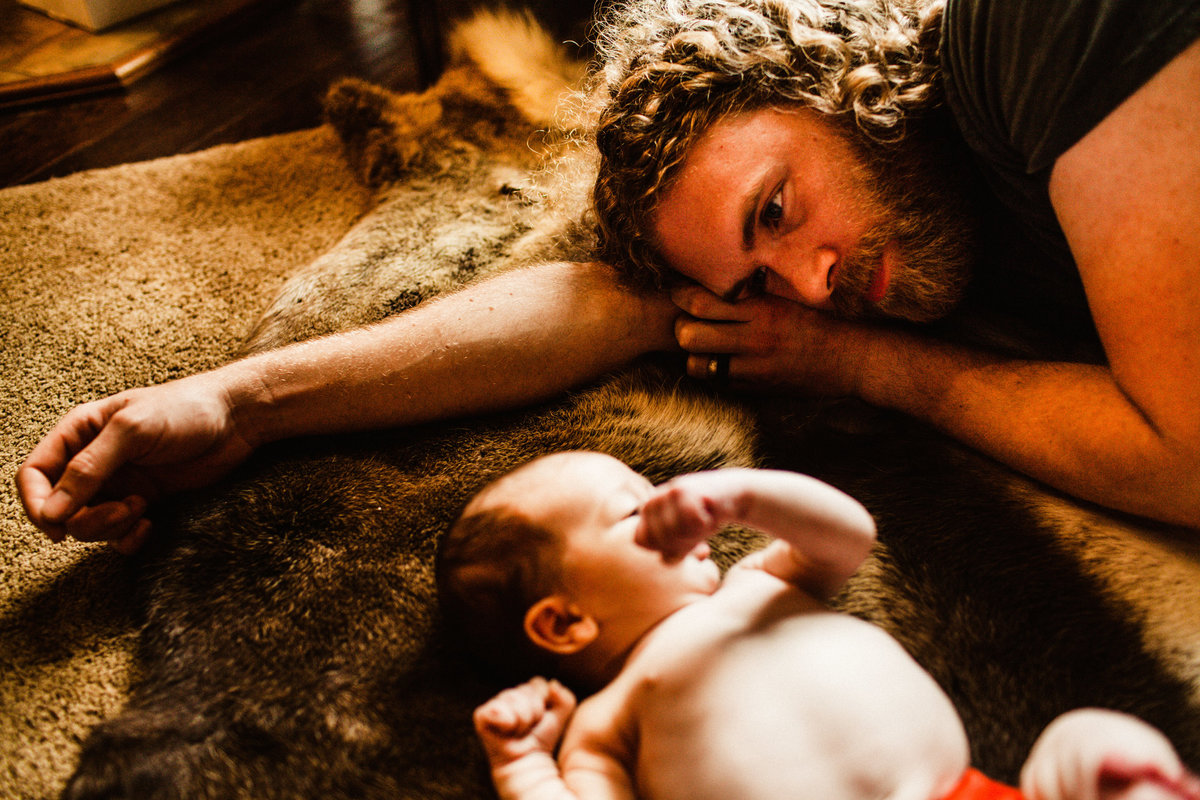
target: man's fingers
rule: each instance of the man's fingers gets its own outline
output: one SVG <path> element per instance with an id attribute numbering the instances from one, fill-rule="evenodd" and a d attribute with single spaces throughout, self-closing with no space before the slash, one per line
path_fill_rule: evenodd
<path id="1" fill-rule="evenodd" d="M 100 424 L 87 406 L 75 408 L 62 418 L 47 435 L 42 438 L 26 458 L 17 473 L 16 481 L 19 494 L 28 517 L 40 528 L 57 540 L 62 538 L 61 525 L 70 513 L 63 514 L 61 502 L 52 505 L 55 515 L 47 519 L 45 508 L 46 503 L 68 463 L 94 436 Z"/>
<path id="2" fill-rule="evenodd" d="M 110 501 L 83 508 L 70 517 L 64 525 L 66 533 L 77 540 L 85 542 L 119 540 L 131 534 L 142 519 L 147 507 L 146 500 L 136 496 L 120 501 Z"/>
<path id="3" fill-rule="evenodd" d="M 742 332 L 742 325 L 734 322 L 717 321 L 682 316 L 676 319 L 675 328 L 676 340 L 683 349 L 692 352 L 730 352 L 738 349 L 739 336 Z"/>
<path id="4" fill-rule="evenodd" d="M 123 555 L 130 555 L 136 552 L 143 546 L 151 531 L 151 522 L 146 519 L 141 519 L 136 523 L 131 531 L 119 539 L 110 542 L 111 547 Z"/>
<path id="5" fill-rule="evenodd" d="M 64 524 L 84 503 L 69 496 L 56 496 L 55 489 L 71 462 L 93 439 L 104 424 L 106 415 L 97 404 L 88 404 L 74 409 L 63 417 L 29 454 L 18 471 L 16 478 L 18 492 L 27 515 L 33 523 L 54 541 L 61 541 L 66 535 Z"/>
<path id="6" fill-rule="evenodd" d="M 712 377 L 711 372 L 710 361 L 714 356 L 709 353 L 693 353 L 688 355 L 685 368 L 689 376 L 708 381 L 719 380 Z M 722 368 L 724 372 L 724 382 L 731 382 L 737 378 L 737 367 L 741 366 L 738 362 L 744 362 L 746 357 L 733 354 L 725 354 L 728 360 L 727 366 Z"/>
<path id="7" fill-rule="evenodd" d="M 114 475 L 118 470 L 132 459 L 137 451 L 136 438 L 114 421 L 110 420 L 94 439 L 70 458 L 42 507 L 42 517 L 51 524 L 62 523 L 79 512 Z"/>
<path id="8" fill-rule="evenodd" d="M 730 303 L 702 287 L 693 285 L 676 287 L 671 293 L 671 297 L 676 306 L 691 316 L 708 320 L 734 322 L 748 320 L 752 315 L 752 305 L 745 301 Z"/>
<path id="9" fill-rule="evenodd" d="M 62 525 L 46 521 L 42 512 L 46 499 L 52 491 L 52 483 L 47 475 L 27 460 L 18 470 L 16 477 L 16 484 L 19 496 L 28 518 L 54 542 L 61 542 L 66 534 Z"/>

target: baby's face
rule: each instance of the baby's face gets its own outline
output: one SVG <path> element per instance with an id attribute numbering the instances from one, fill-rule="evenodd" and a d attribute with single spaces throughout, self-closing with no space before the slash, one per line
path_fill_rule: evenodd
<path id="1" fill-rule="evenodd" d="M 667 565 L 660 554 L 634 542 L 641 507 L 652 491 L 652 484 L 618 460 L 598 453 L 561 453 L 541 459 L 530 467 L 531 475 L 519 501 L 521 509 L 564 537 L 563 577 L 568 590 L 585 611 L 602 620 L 620 618 L 624 624 L 639 623 L 648 628 L 689 603 L 712 594 L 720 584 L 719 568 L 707 557 L 707 545 L 698 545 L 685 559 Z"/>

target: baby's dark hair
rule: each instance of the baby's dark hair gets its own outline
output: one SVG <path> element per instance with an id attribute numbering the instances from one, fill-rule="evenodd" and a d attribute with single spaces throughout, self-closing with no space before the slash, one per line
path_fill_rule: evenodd
<path id="1" fill-rule="evenodd" d="M 558 590 L 562 538 L 512 508 L 494 507 L 473 511 L 469 505 L 440 541 L 436 561 L 436 578 L 440 608 L 447 629 L 464 652 L 494 676 L 512 684 L 537 675 L 555 677 L 559 668 L 553 655 L 532 643 L 524 631 L 525 612 L 538 600 Z"/>

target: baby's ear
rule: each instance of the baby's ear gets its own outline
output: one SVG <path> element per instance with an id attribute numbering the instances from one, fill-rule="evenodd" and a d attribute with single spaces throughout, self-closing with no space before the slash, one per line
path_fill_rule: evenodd
<path id="1" fill-rule="evenodd" d="M 599 626 L 594 617 L 585 614 L 562 595 L 552 595 L 536 602 L 525 614 L 524 628 L 531 641 L 538 647 L 559 655 L 571 655 L 579 652 L 592 643 L 599 635 Z"/>

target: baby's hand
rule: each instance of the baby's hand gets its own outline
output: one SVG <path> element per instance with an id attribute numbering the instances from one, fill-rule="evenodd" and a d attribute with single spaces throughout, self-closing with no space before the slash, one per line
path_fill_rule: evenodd
<path id="1" fill-rule="evenodd" d="M 1200 781 L 1185 769 L 1168 739 L 1159 731 L 1136 717 L 1101 709 L 1081 709 L 1062 715 L 1049 725 L 1037 741 L 1021 772 L 1021 791 L 1032 800 L 1200 800 Z"/>
<path id="2" fill-rule="evenodd" d="M 525 683 L 503 691 L 475 710 L 473 718 L 476 730 L 493 765 L 513 762 L 533 752 L 553 753 L 575 708 L 576 700 L 571 691 L 558 682 L 537 677 Z"/>
<path id="3" fill-rule="evenodd" d="M 679 476 L 658 486 L 640 510 L 640 519 L 634 540 L 642 546 L 659 551 L 668 562 L 681 559 L 697 547 L 706 546 L 705 541 L 726 523 L 736 519 L 741 495 L 732 469 Z"/>

